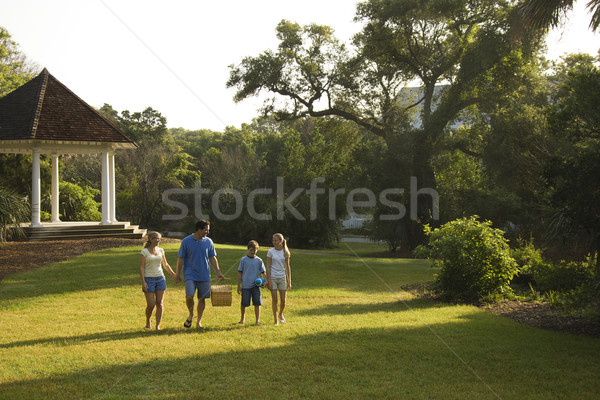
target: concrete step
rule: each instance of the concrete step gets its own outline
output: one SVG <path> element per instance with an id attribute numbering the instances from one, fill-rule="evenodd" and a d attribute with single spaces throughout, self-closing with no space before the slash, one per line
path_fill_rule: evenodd
<path id="1" fill-rule="evenodd" d="M 97 222 L 66 222 L 62 223 L 43 223 L 42 227 L 23 226 L 22 228 L 29 241 L 69 240 L 96 238 L 117 238 L 142 239 L 146 233 L 146 229 L 141 229 L 136 225 L 132 225 L 128 222 L 122 222 L 103 225 Z"/>

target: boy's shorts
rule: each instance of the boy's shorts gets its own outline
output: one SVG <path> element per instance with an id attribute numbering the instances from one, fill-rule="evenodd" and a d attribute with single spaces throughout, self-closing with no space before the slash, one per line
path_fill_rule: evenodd
<path id="1" fill-rule="evenodd" d="M 153 293 L 157 291 L 165 291 L 166 289 L 166 281 L 163 275 L 158 277 L 144 277 L 145 280 L 148 286 L 148 289 L 146 293 Z"/>
<path id="2" fill-rule="evenodd" d="M 185 280 L 185 287 L 186 297 L 193 297 L 197 289 L 197 299 L 203 299 L 210 298 L 211 285 L 210 281 L 203 281 Z"/>
<path id="3" fill-rule="evenodd" d="M 242 288 L 242 293 L 241 306 L 246 307 L 250 307 L 250 299 L 252 299 L 252 303 L 254 306 L 258 306 L 262 305 L 261 291 L 259 287 L 256 286 L 251 288 L 246 289 Z"/>
<path id="4" fill-rule="evenodd" d="M 287 290 L 286 279 L 286 277 L 283 277 L 279 278 L 271 278 L 271 290 Z"/>

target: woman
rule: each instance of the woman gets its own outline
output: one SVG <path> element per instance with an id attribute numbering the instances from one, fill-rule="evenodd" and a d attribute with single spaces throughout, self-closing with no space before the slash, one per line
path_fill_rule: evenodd
<path id="1" fill-rule="evenodd" d="M 290 253 L 286 241 L 281 233 L 277 233 L 273 235 L 272 242 L 274 247 L 268 251 L 267 256 L 266 275 L 267 273 L 267 287 L 271 290 L 272 300 L 272 308 L 274 319 L 274 324 L 285 323 L 286 321 L 283 314 L 286 304 L 286 291 L 291 289 L 291 284 Z M 279 314 L 278 311 L 278 291 L 280 297 Z"/>
<path id="2" fill-rule="evenodd" d="M 158 246 L 161 239 L 160 233 L 156 232 L 149 232 L 147 236 L 147 241 L 140 254 L 139 263 L 142 282 L 142 288 L 145 295 L 147 304 L 146 311 L 146 324 L 145 329 L 151 329 L 151 315 L 156 305 L 156 330 L 160 330 L 160 325 L 163 313 L 163 301 L 166 288 L 166 282 L 162 267 L 166 268 L 170 275 L 176 277 L 175 273 L 166 260 L 164 250 Z"/>

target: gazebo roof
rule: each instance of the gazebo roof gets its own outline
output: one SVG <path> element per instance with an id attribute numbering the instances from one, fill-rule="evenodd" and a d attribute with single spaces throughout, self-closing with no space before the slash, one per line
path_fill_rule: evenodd
<path id="1" fill-rule="evenodd" d="M 0 153 L 29 153 L 33 147 L 40 148 L 42 152 L 86 153 L 101 151 L 107 149 L 130 148 L 137 147 L 132 139 L 61 83 L 44 68 L 38 76 L 0 99 Z"/>

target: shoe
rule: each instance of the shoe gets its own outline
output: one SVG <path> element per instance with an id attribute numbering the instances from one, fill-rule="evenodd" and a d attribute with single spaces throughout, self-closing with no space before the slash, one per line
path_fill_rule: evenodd
<path id="1" fill-rule="evenodd" d="M 281 317 L 280 315 L 279 320 L 281 323 L 286 323 L 286 321 L 284 317 L 282 315 Z"/>
<path id="2" fill-rule="evenodd" d="M 186 320 L 183 325 L 184 325 L 185 328 L 190 328 L 192 324 L 192 320 L 186 319 Z"/>

